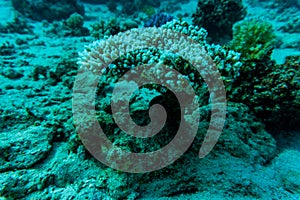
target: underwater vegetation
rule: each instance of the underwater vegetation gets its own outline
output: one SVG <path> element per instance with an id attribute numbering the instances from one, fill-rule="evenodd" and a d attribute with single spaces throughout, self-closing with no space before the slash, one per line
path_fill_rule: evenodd
<path id="1" fill-rule="evenodd" d="M 228 97 L 236 101 L 242 101 L 247 105 L 265 122 L 271 122 L 273 126 L 277 123 L 281 123 L 288 127 L 290 128 L 295 126 L 295 121 L 299 119 L 299 112 L 297 111 L 299 108 L 298 93 L 300 87 L 298 79 L 299 75 L 299 66 L 289 66 L 285 64 L 279 65 L 272 61 L 270 57 L 273 49 L 275 48 L 276 37 L 271 24 L 260 19 L 250 19 L 241 21 L 235 24 L 233 28 L 233 39 L 231 42 L 230 47 L 235 51 L 241 53 L 241 61 L 243 65 L 239 70 L 239 77 L 234 82 L 232 87 L 235 88 L 232 92 L 228 90 Z M 290 122 L 291 126 L 287 126 Z M 289 122 L 286 121 L 287 117 Z"/>
<path id="2" fill-rule="evenodd" d="M 9 20 L 0 22 L 0 152 L 0 199 L 272 199 L 300 199 L 300 155 L 299 150 L 300 94 L 300 55 L 288 55 L 282 63 L 276 62 L 272 57 L 275 49 L 284 47 L 285 41 L 279 31 L 297 36 L 297 17 L 285 23 L 289 16 L 294 16 L 299 6 L 299 1 L 275 0 L 271 2 L 264 0 L 251 1 L 231 0 L 184 1 L 176 0 L 129 1 L 121 0 L 65 0 L 61 1 L 47 0 L 12 0 L 10 7 L 17 14 Z M 132 40 L 125 35 L 138 35 L 139 30 L 144 30 L 140 41 L 159 37 L 163 31 L 170 34 L 179 33 L 185 35 L 204 49 L 196 53 L 181 47 L 182 55 L 196 55 L 193 59 L 202 59 L 204 52 L 208 54 L 220 73 L 226 92 L 226 119 L 222 133 L 212 151 L 204 159 L 199 159 L 199 150 L 210 125 L 212 111 L 210 94 L 206 82 L 189 61 L 175 53 L 156 48 L 141 48 L 123 54 L 112 62 L 99 79 L 94 102 L 97 120 L 111 142 L 122 149 L 131 152 L 149 152 L 158 150 L 170 143 L 175 136 L 181 121 L 180 104 L 171 90 L 158 84 L 146 84 L 132 94 L 129 103 L 129 113 L 134 123 L 143 127 L 152 122 L 149 113 L 150 106 L 161 104 L 168 114 L 165 125 L 157 134 L 150 138 L 137 138 L 129 135 L 116 124 L 112 109 L 112 92 L 121 77 L 128 71 L 134 71 L 139 65 L 161 64 L 180 72 L 182 79 L 186 80 L 195 92 L 199 107 L 200 120 L 194 141 L 185 153 L 172 164 L 160 170 L 139 174 L 118 171 L 96 160 L 83 144 L 76 130 L 73 107 L 74 84 L 80 67 L 87 66 L 94 70 L 100 70 L 100 60 L 108 60 L 118 54 L 104 54 L 106 50 L 122 43 L 129 44 Z M 277 15 L 284 13 L 279 25 L 268 19 L 254 15 L 250 5 L 266 10 L 270 9 Z M 174 81 L 173 75 L 160 73 L 160 68 L 154 69 L 161 79 L 167 79 L 169 84 L 183 91 L 187 90 L 186 82 Z M 195 117 L 192 111 L 182 120 L 187 122 Z M 128 88 L 124 87 L 119 98 L 123 102 Z M 176 42 L 175 35 L 170 41 L 162 40 L 167 46 Z M 123 166 L 134 166 L 140 163 L 128 162 Z M 186 10 L 175 10 L 181 7 Z"/>
<path id="3" fill-rule="evenodd" d="M 235 24 L 233 28 L 233 39 L 231 42 L 231 48 L 236 51 L 241 53 L 245 60 L 262 60 L 269 55 L 271 50 L 275 47 L 276 38 L 273 27 L 270 23 L 261 19 L 251 19 L 247 20 L 243 20 Z"/>

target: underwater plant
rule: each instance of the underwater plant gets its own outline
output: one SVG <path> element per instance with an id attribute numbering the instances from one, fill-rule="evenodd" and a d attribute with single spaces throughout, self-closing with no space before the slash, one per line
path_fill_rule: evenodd
<path id="1" fill-rule="evenodd" d="M 276 38 L 272 24 L 264 20 L 260 19 L 248 19 L 235 23 L 233 27 L 233 38 L 231 42 L 230 47 L 234 50 L 241 53 L 243 58 L 248 61 L 252 60 L 253 61 L 261 61 L 268 56 L 270 51 L 275 47 Z"/>
<path id="2" fill-rule="evenodd" d="M 233 90 L 227 91 L 228 98 L 233 101 L 242 102 L 249 106 L 256 115 L 259 118 L 268 125 L 271 125 L 267 127 L 279 127 L 285 129 L 291 129 L 295 128 L 295 121 L 299 121 L 299 115 L 297 110 L 299 110 L 299 100 L 297 97 L 300 89 L 299 76 L 299 58 L 294 58 L 293 63 L 291 58 L 288 59 L 285 64 L 279 65 L 274 62 L 271 58 L 272 51 L 275 47 L 276 43 L 276 37 L 272 25 L 268 22 L 261 19 L 248 19 L 236 23 L 233 28 L 233 39 L 230 44 L 230 48 L 237 52 L 241 53 L 241 61 L 243 64 L 239 71 L 239 75 L 235 80 L 232 85 Z"/>

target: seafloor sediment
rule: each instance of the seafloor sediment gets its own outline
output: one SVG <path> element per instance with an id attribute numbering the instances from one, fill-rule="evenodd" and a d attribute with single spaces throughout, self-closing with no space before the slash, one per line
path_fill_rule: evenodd
<path id="1" fill-rule="evenodd" d="M 299 62 L 300 58 L 300 1 L 266 0 L 244 1 L 234 0 L 199 3 L 195 0 L 133 1 L 105 1 L 87 0 L 80 2 L 65 0 L 58 3 L 48 0 L 32 1 L 0 0 L 0 180 L 0 199 L 300 199 L 300 128 L 299 124 L 300 90 Z M 198 158 L 198 151 L 208 127 L 210 110 L 208 91 L 200 76 L 191 72 L 192 66 L 181 58 L 154 49 L 144 49 L 132 52 L 113 63 L 115 68 L 99 81 L 102 85 L 97 92 L 96 104 L 99 121 L 114 143 L 129 151 L 153 150 L 161 147 L 171 140 L 178 124 L 177 118 L 169 120 L 162 134 L 149 143 L 129 138 L 115 125 L 109 105 L 111 101 L 110 93 L 116 79 L 126 70 L 143 62 L 161 62 L 182 71 L 196 89 L 200 105 L 201 118 L 196 139 L 187 152 L 174 163 L 160 170 L 141 174 L 128 173 L 115 170 L 99 162 L 86 150 L 77 134 L 72 113 L 73 84 L 80 66 L 77 61 L 86 46 L 97 40 L 103 40 L 113 35 L 136 28 L 153 27 L 156 26 L 167 28 L 186 34 L 203 46 L 212 58 L 219 70 L 225 85 L 227 100 L 227 112 L 225 126 L 217 143 L 212 152 L 202 160 Z M 175 117 L 177 109 L 171 94 L 162 89 L 148 86 L 134 96 L 131 108 L 135 122 L 146 125 L 149 121 L 147 104 L 155 102 L 164 104 Z"/>

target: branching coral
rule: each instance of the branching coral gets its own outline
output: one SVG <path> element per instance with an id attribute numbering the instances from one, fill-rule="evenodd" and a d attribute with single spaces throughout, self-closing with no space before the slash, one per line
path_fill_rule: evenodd
<path id="1" fill-rule="evenodd" d="M 207 33 L 203 28 L 199 28 L 195 26 L 191 26 L 184 22 L 173 21 L 163 26 L 180 32 L 186 34 L 203 45 L 216 64 L 222 76 L 226 89 L 228 101 L 241 102 L 246 104 L 257 117 L 266 123 L 280 125 L 282 129 L 289 124 L 294 124 L 287 126 L 290 128 L 296 124 L 295 122 L 300 118 L 297 110 L 299 110 L 299 93 L 300 89 L 299 72 L 299 58 L 295 57 L 289 58 L 284 65 L 277 65 L 271 60 L 270 56 L 275 43 L 275 36 L 269 23 L 258 19 L 254 19 L 249 21 L 247 20 L 240 22 L 235 26 L 233 40 L 230 47 L 223 47 L 219 45 L 209 44 L 205 41 Z"/>
<path id="2" fill-rule="evenodd" d="M 144 37 L 137 39 L 141 42 L 136 46 L 130 41 L 138 35 L 124 34 L 121 41 L 128 41 L 128 45 L 121 45 L 120 37 L 113 37 L 95 42 L 87 47 L 85 51 L 81 56 L 80 64 L 94 72 L 99 70 L 103 72 L 99 82 L 97 76 L 98 89 L 95 103 L 96 109 L 97 119 L 109 139 L 117 146 L 132 152 L 146 152 L 155 150 L 169 142 L 178 126 L 178 119 L 173 119 L 179 115 L 176 102 L 165 88 L 160 89 L 155 86 L 151 86 L 147 85 L 139 88 L 139 92 L 132 95 L 131 105 L 132 117 L 137 124 L 149 123 L 148 112 L 148 106 L 158 103 L 165 106 L 173 121 L 168 121 L 166 124 L 167 128 L 163 130 L 153 140 L 144 141 L 139 138 L 132 138 L 118 129 L 112 116 L 111 105 L 111 96 L 114 85 L 123 74 L 130 70 L 134 72 L 134 68 L 142 64 L 157 63 L 162 63 L 175 69 L 180 71 L 198 93 L 203 93 L 199 97 L 208 100 L 204 84 L 199 75 L 191 70 L 193 66 L 180 56 L 153 48 L 146 48 L 142 43 L 152 41 L 148 33 L 162 35 L 162 32 L 157 30 L 153 32 L 146 29 Z M 214 150 L 216 156 L 225 152 L 237 158 L 246 159 L 252 163 L 265 163 L 270 161 L 275 155 L 276 145 L 274 139 L 264 130 L 264 126 L 256 117 L 252 115 L 252 110 L 243 104 L 229 103 L 228 108 L 227 123 L 218 143 Z M 163 28 L 174 30 L 187 35 L 199 42 L 207 51 L 215 62 L 222 74 L 225 80 L 230 79 L 234 81 L 238 79 L 240 70 L 242 66 L 240 59 L 240 53 L 218 45 L 213 45 L 207 44 L 205 40 L 207 33 L 204 29 L 189 25 L 185 22 L 173 21 L 163 26 Z M 130 180 L 139 183 L 139 181 L 147 182 L 145 176 L 152 180 L 161 179 L 164 175 L 169 176 L 178 172 L 184 171 L 186 165 L 181 160 L 165 170 L 154 173 L 149 173 L 143 176 L 143 180 Z M 198 138 L 193 144 L 198 144 L 203 138 L 210 120 L 211 105 L 205 106 L 208 102 L 202 101 L 200 112 L 203 118 L 199 126 Z M 113 193 L 114 197 L 121 199 L 123 194 L 116 194 L 114 189 L 110 189 L 110 185 L 105 182 L 101 182 L 101 186 Z M 187 163 L 191 163 L 191 155 L 197 147 L 196 145 L 191 147 L 186 157 L 188 161 Z M 167 41 L 162 39 L 154 41 L 162 47 L 164 44 L 171 45 L 174 41 Z M 79 81 L 91 83 L 91 77 L 86 77 Z M 101 64 L 103 60 L 107 65 L 111 60 L 115 60 L 104 71 L 105 64 Z M 195 52 L 195 58 L 200 59 L 203 52 Z M 181 46 L 179 49 L 188 54 L 190 50 Z M 136 163 L 126 163 L 122 165 L 136 165 Z M 117 188 L 120 186 L 114 184 L 112 188 Z M 196 179 L 194 177 L 188 180 L 191 182 Z M 184 182 L 182 189 L 186 189 L 186 185 Z M 132 50 L 134 45 L 138 50 Z M 80 93 L 85 88 L 80 88 Z M 85 109 L 85 105 L 79 108 Z M 107 55 L 106 51 L 112 52 Z M 170 195 L 169 190 L 165 193 Z M 122 90 L 125 94 L 127 90 Z M 135 33 L 136 29 L 131 32 Z M 129 51 L 124 54 L 125 50 Z"/>
<path id="3" fill-rule="evenodd" d="M 207 37 L 208 33 L 204 28 L 200 28 L 197 26 L 190 25 L 186 22 L 182 22 L 174 20 L 161 27 L 174 30 L 185 34 L 202 45 L 211 57 L 219 69 L 225 83 L 226 90 L 229 91 L 233 90 L 232 84 L 237 78 L 240 74 L 239 72 L 241 68 L 242 64 L 240 61 L 240 54 L 232 50 L 227 49 L 219 45 L 209 44 L 207 42 Z"/>
<path id="4" fill-rule="evenodd" d="M 189 85 L 186 80 L 197 90 L 202 91 L 203 84 L 203 80 L 201 80 L 200 73 L 206 74 L 205 77 L 210 80 L 215 77 L 215 66 L 209 64 L 208 56 L 198 43 L 194 42 L 190 39 L 186 40 L 180 37 L 180 34 L 169 29 L 148 28 L 143 30 L 142 34 L 137 30 L 132 30 L 126 34 L 120 35 L 116 38 L 112 37 L 105 41 L 98 41 L 88 47 L 81 57 L 80 65 L 94 71 L 102 70 L 100 60 L 107 61 L 116 59 L 109 67 L 108 72 L 101 76 L 101 88 L 99 92 L 99 97 L 102 101 L 97 101 L 101 106 L 101 110 L 110 110 L 105 108 L 110 106 L 103 104 L 103 97 L 110 98 L 110 94 L 105 94 L 105 88 L 114 87 L 115 81 L 127 71 L 140 64 L 160 63 L 181 72 L 182 78 L 173 77 L 173 73 L 163 73 L 162 68 L 149 68 L 148 72 L 155 74 L 153 82 L 157 79 L 161 81 L 166 80 L 162 85 L 170 85 L 181 92 L 190 91 L 186 89 Z M 170 112 L 172 117 L 167 119 L 166 128 L 159 134 L 145 144 L 144 139 L 134 138 L 124 143 L 124 134 L 117 130 L 113 131 L 114 143 L 123 144 L 132 144 L 133 149 L 129 149 L 135 152 L 140 150 L 141 147 L 148 147 L 154 150 L 158 147 L 165 146 L 164 142 L 168 142 L 170 138 L 174 138 L 170 134 L 174 133 L 173 129 L 178 127 L 178 107 L 178 103 L 173 93 L 163 87 L 150 84 L 152 86 L 146 86 L 141 91 L 149 93 L 161 98 L 154 99 L 151 103 L 158 103 L 164 106 Z M 192 65 L 186 62 L 183 58 L 184 56 L 188 57 L 190 62 L 200 67 L 202 71 L 193 70 Z M 142 99 L 148 95 L 143 93 L 133 97 L 135 99 Z M 169 51 L 165 52 L 162 50 L 152 49 L 151 47 L 161 49 L 167 49 L 172 48 L 173 53 Z M 212 87 L 213 92 L 218 93 L 214 89 L 221 91 L 222 87 Z M 107 50 L 114 51 L 107 54 L 99 54 L 99 52 L 106 52 Z M 139 121 L 143 121 L 147 115 L 143 114 Z M 133 46 L 139 50 L 131 50 Z M 126 41 L 126 45 L 122 44 L 121 41 Z M 104 126 L 110 129 L 114 127 L 111 126 Z M 145 79 L 150 75 L 144 74 Z M 207 102 L 209 97 L 205 96 Z M 155 36 L 158 39 L 151 39 Z M 124 56 L 125 48 L 127 52 Z M 141 104 L 131 104 L 134 106 Z M 105 124 L 105 120 L 100 120 Z M 130 37 L 126 36 L 130 33 Z M 133 111 L 137 109 L 132 108 Z M 191 42 L 190 45 L 187 41 Z"/>

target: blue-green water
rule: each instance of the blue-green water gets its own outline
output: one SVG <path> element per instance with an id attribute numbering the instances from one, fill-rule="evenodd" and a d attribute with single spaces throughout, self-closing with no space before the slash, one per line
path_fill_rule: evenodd
<path id="1" fill-rule="evenodd" d="M 134 1 L 68 0 L 57 1 L 45 0 L 0 0 L 0 195 L 0 199 L 300 199 L 300 69 L 300 0 L 253 0 L 190 0 Z"/>

